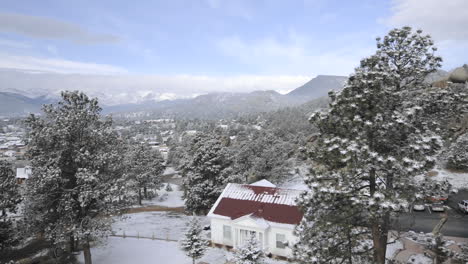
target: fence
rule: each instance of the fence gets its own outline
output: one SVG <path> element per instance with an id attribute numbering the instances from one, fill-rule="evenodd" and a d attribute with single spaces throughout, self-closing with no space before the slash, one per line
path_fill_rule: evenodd
<path id="1" fill-rule="evenodd" d="M 133 233 L 127 233 L 124 231 L 120 234 L 119 234 L 115 232 L 112 233 L 111 237 L 131 238 L 156 240 L 176 242 L 180 240 L 178 240 L 170 237 L 168 232 L 165 236 L 158 236 L 153 232 L 151 236 L 146 235 L 148 234 L 140 235 L 140 232 Z"/>

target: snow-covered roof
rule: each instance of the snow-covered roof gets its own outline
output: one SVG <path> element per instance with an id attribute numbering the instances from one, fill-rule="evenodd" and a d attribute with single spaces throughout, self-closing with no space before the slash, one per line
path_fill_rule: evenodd
<path id="1" fill-rule="evenodd" d="M 262 179 L 262 180 L 255 182 L 249 185 L 253 186 L 270 187 L 274 188 L 277 186 L 265 179 Z"/>
<path id="2" fill-rule="evenodd" d="M 30 167 L 26 167 L 24 168 L 17 168 L 16 171 L 16 178 L 20 178 L 27 179 L 29 178 L 32 172 Z"/>
<path id="3" fill-rule="evenodd" d="M 248 215 L 252 217 L 261 218 L 269 222 L 276 223 L 294 225 L 299 224 L 303 216 L 302 212 L 298 208 L 295 201 L 303 191 L 298 190 L 270 187 L 250 185 L 228 184 L 208 214 L 209 217 L 215 217 L 233 220 Z"/>

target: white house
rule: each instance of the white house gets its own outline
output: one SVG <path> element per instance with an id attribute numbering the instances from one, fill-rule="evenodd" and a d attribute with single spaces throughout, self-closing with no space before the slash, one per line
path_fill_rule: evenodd
<path id="1" fill-rule="evenodd" d="M 275 185 L 265 180 L 250 185 L 232 184 L 228 184 L 209 212 L 208 216 L 211 222 L 211 240 L 215 244 L 236 248 L 244 244 L 250 234 L 254 234 L 258 240 L 264 252 L 283 257 L 292 257 L 292 251 L 291 246 L 297 241 L 297 237 L 293 233 L 295 226 L 299 224 L 303 216 L 295 202 L 301 192 L 300 190 L 277 188 Z"/>

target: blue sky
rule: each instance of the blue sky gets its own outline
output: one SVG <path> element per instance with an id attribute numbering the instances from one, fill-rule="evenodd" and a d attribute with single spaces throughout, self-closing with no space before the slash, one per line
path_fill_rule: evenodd
<path id="1" fill-rule="evenodd" d="M 31 70 L 61 74 L 104 75 L 146 76 L 170 78 L 185 76 L 199 80 L 205 78 L 212 80 L 213 89 L 218 85 L 225 92 L 227 80 L 232 90 L 247 91 L 259 88 L 267 89 L 271 82 L 285 83 L 273 88 L 282 91 L 288 90 L 318 74 L 348 75 L 364 56 L 368 56 L 374 51 L 375 37 L 384 35 L 392 27 L 403 25 L 412 25 L 433 34 L 445 59 L 444 69 L 449 69 L 468 62 L 467 50 L 468 30 L 458 24 L 467 25 L 468 2 L 464 0 L 451 0 L 444 4 L 438 0 L 391 0 L 385 1 L 365 0 L 343 1 L 309 0 L 286 1 L 274 0 L 223 0 L 119 1 L 3 0 L 0 9 L 0 69 Z M 450 14 L 440 14 L 441 4 L 451 9 Z M 196 89 L 188 93 L 192 95 L 212 91 Z M 154 83 L 154 90 L 158 93 L 158 83 Z M 447 34 L 448 26 L 453 34 Z M 162 93 L 172 93 L 163 89 Z"/>

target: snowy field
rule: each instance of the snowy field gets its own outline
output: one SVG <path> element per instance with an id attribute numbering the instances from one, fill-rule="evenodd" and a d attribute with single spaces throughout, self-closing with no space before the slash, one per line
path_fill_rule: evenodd
<path id="1" fill-rule="evenodd" d="M 122 219 L 118 219 L 113 225 L 112 229 L 116 235 L 122 235 L 131 236 L 153 237 L 153 235 L 157 238 L 166 238 L 174 240 L 178 240 L 182 237 L 184 232 L 191 217 L 177 212 L 142 212 L 138 213 L 125 215 Z M 208 225 L 210 221 L 205 217 L 199 217 L 202 226 Z"/>
<path id="2" fill-rule="evenodd" d="M 103 264 L 152 264 L 156 263 L 165 264 L 190 264 L 193 262 L 179 248 L 178 242 L 170 242 L 145 239 L 123 238 L 110 237 L 106 244 L 92 249 L 92 257 L 94 263 Z M 197 261 L 197 263 L 203 261 L 212 264 L 223 264 L 233 256 L 224 249 L 214 248 L 209 248 L 204 257 Z M 286 262 L 267 259 L 266 264 L 286 264 Z M 82 253 L 78 257 L 79 263 L 84 263 Z"/>

